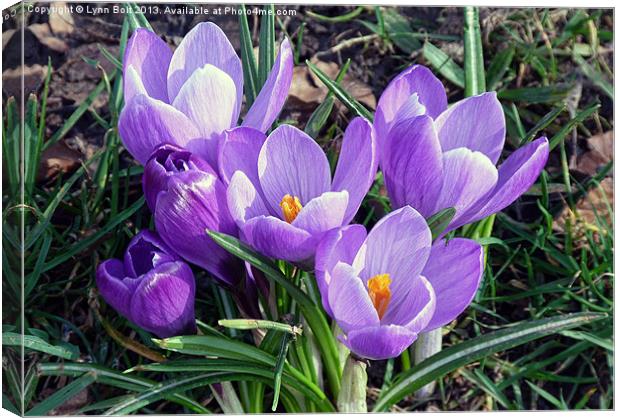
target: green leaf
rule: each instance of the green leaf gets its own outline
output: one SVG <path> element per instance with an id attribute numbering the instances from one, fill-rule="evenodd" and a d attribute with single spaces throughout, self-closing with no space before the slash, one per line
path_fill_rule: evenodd
<path id="1" fill-rule="evenodd" d="M 248 373 L 269 379 L 269 385 L 273 385 L 274 370 L 276 365 L 276 361 L 275 357 L 271 356 L 270 364 L 266 365 L 251 363 L 246 360 L 218 359 L 207 359 L 173 360 L 162 363 L 154 363 L 139 365 L 127 371 L 126 373 L 136 371 L 151 371 L 167 373 L 181 373 L 194 372 L 198 373 L 215 372 Z M 301 393 L 309 399 L 313 400 L 323 411 L 327 412 L 334 411 L 334 408 L 320 388 L 305 378 L 299 378 L 298 371 L 287 365 L 285 365 L 282 376 L 283 382 L 286 386 L 293 388 Z"/>
<path id="2" fill-rule="evenodd" d="M 465 86 L 465 74 L 462 68 L 457 64 L 446 54 L 441 50 L 429 42 L 425 42 L 423 49 L 423 54 L 425 59 L 430 62 L 431 66 L 436 70 L 444 77 L 459 87 L 464 88 Z"/>
<path id="3" fill-rule="evenodd" d="M 420 49 L 421 44 L 416 34 L 415 35 L 407 18 L 401 15 L 393 8 L 388 8 L 386 9 L 382 9 L 383 23 L 387 36 L 402 50 L 408 54 L 410 54 Z"/>
<path id="4" fill-rule="evenodd" d="M 581 56 L 577 55 L 573 55 L 573 60 L 579 65 L 581 70 L 586 77 L 590 79 L 595 86 L 596 86 L 604 93 L 613 101 L 614 97 L 614 90 L 613 85 L 602 72 L 592 66 L 584 60 Z"/>
<path id="5" fill-rule="evenodd" d="M 266 274 L 268 278 L 284 288 L 289 295 L 297 302 L 308 324 L 317 340 L 324 363 L 332 393 L 337 395 L 340 387 L 341 368 L 338 351 L 333 335 L 324 314 L 308 295 L 284 276 L 271 260 L 257 253 L 235 238 L 227 235 L 212 231 L 207 231 L 210 237 L 219 245 L 232 254 L 248 262 Z"/>
<path id="6" fill-rule="evenodd" d="M 480 28 L 478 7 L 465 7 L 464 12 L 464 55 L 465 89 L 465 96 L 467 97 L 480 94 L 486 91 L 484 63 Z"/>
<path id="7" fill-rule="evenodd" d="M 36 405 L 24 415 L 38 415 L 36 416 L 46 415 L 49 411 L 62 405 L 83 390 L 95 382 L 95 374 L 88 373 L 68 384 L 43 401 Z"/>
<path id="8" fill-rule="evenodd" d="M 443 233 L 450 223 L 454 217 L 456 213 L 456 209 L 452 207 L 442 210 L 432 215 L 427 219 L 427 223 L 431 232 L 433 241 L 434 240 Z"/>
<path id="9" fill-rule="evenodd" d="M 593 114 L 602 106 L 598 103 L 593 103 L 580 112 L 572 119 L 562 127 L 560 131 L 550 139 L 550 151 L 554 149 L 557 145 L 561 143 L 569 132 L 577 125 L 581 123 Z"/>
<path id="10" fill-rule="evenodd" d="M 59 345 L 53 345 L 38 337 L 30 335 L 23 335 L 23 341 L 21 334 L 9 332 L 2 333 L 2 344 L 5 346 L 23 346 L 26 348 L 56 356 L 69 360 L 76 360 L 79 356 L 79 351 L 77 347 L 69 344 Z"/>
<path id="11" fill-rule="evenodd" d="M 275 58 L 275 9 L 273 4 L 269 5 L 265 5 L 263 9 L 265 13 L 261 16 L 261 20 L 259 38 L 259 52 L 258 75 L 258 85 L 257 92 L 260 91 L 266 81 L 273 66 Z"/>
<path id="12" fill-rule="evenodd" d="M 308 120 L 308 121 L 304 130 L 311 138 L 316 138 L 327 121 L 332 111 L 335 101 L 333 93 L 330 91 L 323 101 L 314 111 Z M 352 60 L 348 59 L 339 71 L 335 80 L 337 84 L 341 82 L 349 68 L 351 61 Z"/>
<path id="13" fill-rule="evenodd" d="M 77 377 L 87 373 L 94 375 L 97 382 L 118 388 L 131 391 L 141 391 L 153 387 L 157 382 L 149 379 L 126 375 L 99 365 L 84 363 L 42 363 L 38 365 L 39 373 L 44 376 L 66 376 Z M 205 408 L 200 404 L 192 399 L 184 395 L 175 393 L 166 395 L 165 398 L 200 414 L 209 413 L 209 410 Z"/>
<path id="14" fill-rule="evenodd" d="M 364 10 L 364 6 L 359 6 L 352 11 L 342 15 L 338 16 L 326 16 L 316 13 L 312 11 L 306 11 L 307 15 L 319 21 L 329 23 L 343 23 L 352 20 L 356 17 L 360 15 Z"/>
<path id="15" fill-rule="evenodd" d="M 603 314 L 589 313 L 578 313 L 574 314 L 561 315 L 536 321 L 527 321 L 465 341 L 447 348 L 432 356 L 405 372 L 400 374 L 393 385 L 383 392 L 374 407 L 373 411 L 377 412 L 386 410 L 409 394 L 440 377 L 456 369 L 500 351 L 507 350 L 534 340 L 572 328 L 588 324 L 607 317 Z"/>
<path id="16" fill-rule="evenodd" d="M 106 87 L 106 80 L 101 80 L 96 87 L 78 107 L 64 123 L 43 146 L 43 151 L 61 139 L 68 133 L 89 108 L 93 102 L 101 93 Z M 107 81 L 112 81 L 118 72 L 114 71 Z"/>
<path id="17" fill-rule="evenodd" d="M 557 107 L 553 109 L 539 120 L 534 127 L 532 127 L 522 139 L 520 145 L 523 145 L 533 140 L 538 132 L 544 129 L 552 123 L 566 108 L 566 103 L 561 106 Z"/>
<path id="18" fill-rule="evenodd" d="M 497 89 L 510 66 L 514 57 L 515 51 L 515 47 L 509 47 L 496 54 L 489 66 L 487 73 L 486 83 L 489 91 L 493 91 Z"/>
<path id="19" fill-rule="evenodd" d="M 244 79 L 244 83 L 247 105 L 248 109 L 253 104 L 258 94 L 258 82 L 259 84 L 257 66 L 253 51 L 252 40 L 247 17 L 245 5 L 240 5 L 242 13 L 239 16 L 240 35 L 241 57 Z"/>
<path id="20" fill-rule="evenodd" d="M 335 82 L 333 81 L 315 65 L 306 59 L 306 63 L 310 69 L 321 81 L 328 89 L 331 92 L 354 114 L 365 118 L 371 122 L 373 121 L 373 117 L 372 113 Z"/>
<path id="21" fill-rule="evenodd" d="M 498 98 L 505 100 L 516 101 L 520 101 L 532 104 L 535 103 L 553 103 L 565 100 L 571 88 L 570 86 L 564 85 L 556 85 L 552 86 L 528 87 L 504 90 L 498 93 Z"/>
<path id="22" fill-rule="evenodd" d="M 224 327 L 235 329 L 249 330 L 250 329 L 271 329 L 292 334 L 293 335 L 301 335 L 302 331 L 301 327 L 293 326 L 289 324 L 276 322 L 267 320 L 253 319 L 224 319 L 218 321 L 218 324 Z"/>

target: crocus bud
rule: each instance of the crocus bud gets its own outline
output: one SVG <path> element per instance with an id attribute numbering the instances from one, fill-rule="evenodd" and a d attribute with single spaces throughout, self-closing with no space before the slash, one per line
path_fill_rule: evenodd
<path id="1" fill-rule="evenodd" d="M 125 253 L 124 260 L 108 259 L 97 267 L 96 280 L 99 291 L 107 303 L 132 322 L 144 329 L 162 338 L 179 335 L 196 333 L 194 309 L 195 289 L 195 281 L 191 268 L 185 263 L 154 233 L 144 229 L 132 239 Z"/>
<path id="2" fill-rule="evenodd" d="M 154 214 L 156 229 L 165 243 L 184 259 L 203 268 L 213 274 L 221 284 L 231 287 L 236 285 L 245 275 L 243 263 L 215 243 L 207 234 L 207 230 L 212 230 L 238 237 L 238 228 L 229 213 L 226 200 L 226 188 L 212 168 L 203 160 L 191 153 L 169 145 L 164 145 L 155 150 L 145 167 L 143 179 L 143 188 Z"/>
<path id="3" fill-rule="evenodd" d="M 192 153 L 176 146 L 169 144 L 164 144 L 156 150 L 151 156 L 145 167 L 145 172 L 143 176 L 143 188 L 148 207 L 154 212 L 157 195 L 162 191 L 166 190 L 168 179 L 178 173 L 186 171 L 200 171 L 211 174 L 216 175 L 214 171 L 206 161 Z"/>

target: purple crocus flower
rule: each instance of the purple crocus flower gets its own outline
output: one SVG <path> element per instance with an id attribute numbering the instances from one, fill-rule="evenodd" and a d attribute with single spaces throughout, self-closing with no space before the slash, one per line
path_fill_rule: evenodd
<path id="1" fill-rule="evenodd" d="M 97 268 L 96 281 L 99 292 L 107 303 L 132 322 L 144 329 L 164 338 L 177 335 L 196 333 L 194 309 L 195 289 L 195 281 L 191 268 L 163 242 L 157 234 L 143 229 L 130 242 L 125 253 L 124 260 L 110 259 L 103 262 Z"/>
<path id="2" fill-rule="evenodd" d="M 206 230 L 214 230 L 238 237 L 238 228 L 228 212 L 226 200 L 226 188 L 210 165 L 201 158 L 190 152 L 169 144 L 165 144 L 156 149 L 146 164 L 143 179 L 143 188 L 147 202 L 154 214 L 157 231 L 165 242 L 186 260 L 205 269 L 214 275 L 220 283 L 233 287 L 245 276 L 243 265 L 240 261 L 219 246 L 207 235 Z"/>
<path id="3" fill-rule="evenodd" d="M 344 334 L 340 339 L 352 351 L 362 357 L 378 360 L 398 356 L 421 334 L 451 322 L 469 305 L 477 290 L 483 271 L 483 253 L 480 245 L 471 240 L 459 238 L 431 243 L 431 234 L 424 218 L 413 208 L 406 206 L 391 213 L 379 221 L 368 234 L 362 225 L 351 225 L 329 232 L 319 244 L 316 253 L 315 271 L 324 307 L 330 316 L 334 318 Z"/>
<path id="4" fill-rule="evenodd" d="M 511 155 L 497 169 L 496 164 L 504 147 L 505 135 L 505 121 L 503 111 L 494 91 L 460 100 L 448 109 L 445 91 L 441 83 L 426 67 L 415 65 L 398 75 L 385 90 L 378 103 L 374 124 L 387 191 L 394 209 L 410 204 L 426 217 L 452 206 L 457 210 L 446 232 L 484 218 L 505 208 L 531 187 L 544 167 L 548 157 L 549 145 L 546 138 L 542 137 L 522 147 Z"/>
<path id="5" fill-rule="evenodd" d="M 171 143 L 196 152 L 215 167 L 218 145 L 224 131 L 237 125 L 241 109 L 243 93 L 243 74 L 241 62 L 234 49 L 221 29 L 213 23 L 205 22 L 197 25 L 188 33 L 173 53 L 166 43 L 154 33 L 145 29 L 137 29 L 128 42 L 124 58 L 123 73 L 125 106 L 119 120 L 119 133 L 128 151 L 144 165 L 154 149 L 162 143 Z M 245 116 L 243 126 L 249 126 L 265 132 L 277 117 L 286 99 L 292 78 L 293 66 L 292 50 L 286 38 L 282 43 L 274 65 L 261 91 Z"/>
<path id="6" fill-rule="evenodd" d="M 299 129 L 286 125 L 279 126 L 266 138 L 261 132 L 245 128 L 236 129 L 229 134 L 220 151 L 220 173 L 224 180 L 230 182 L 227 192 L 228 207 L 241 232 L 241 237 L 256 250 L 270 257 L 296 262 L 312 261 L 317 243 L 327 231 L 348 224 L 353 218 L 371 185 L 376 173 L 378 161 L 371 125 L 364 118 L 355 118 L 346 130 L 338 164 L 332 181 L 329 163 L 321 147 L 311 138 Z"/>

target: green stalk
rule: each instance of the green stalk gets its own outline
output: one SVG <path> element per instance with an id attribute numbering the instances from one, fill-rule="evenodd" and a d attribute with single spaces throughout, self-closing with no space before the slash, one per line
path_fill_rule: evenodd
<path id="1" fill-rule="evenodd" d="M 363 361 L 349 354 L 345 365 L 342 378 L 341 389 L 337 399 L 337 408 L 339 412 L 346 413 L 353 413 L 368 412 L 366 399 L 367 383 L 368 379 L 366 370 L 367 364 Z"/>
<path id="2" fill-rule="evenodd" d="M 442 331 L 441 327 L 429 332 L 420 334 L 413 348 L 414 363 L 417 365 L 424 360 L 441 351 L 442 337 Z M 435 380 L 415 392 L 416 399 L 424 399 L 430 397 L 434 392 L 436 385 Z"/>

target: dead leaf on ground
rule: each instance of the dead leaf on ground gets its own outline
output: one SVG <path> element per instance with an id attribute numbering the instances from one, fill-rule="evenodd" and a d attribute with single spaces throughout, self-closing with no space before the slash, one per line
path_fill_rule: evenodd
<path id="1" fill-rule="evenodd" d="M 37 92 L 45 78 L 46 73 L 46 69 L 44 66 L 37 64 L 21 67 L 6 70 L 2 73 L 3 89 L 8 97 L 14 96 L 19 103 L 21 100 L 21 95 L 22 91 L 21 84 L 22 71 L 23 69 L 24 83 L 24 92 L 27 94 Z"/>
<path id="2" fill-rule="evenodd" d="M 297 66 L 294 70 L 293 79 L 289 93 L 289 105 L 301 109 L 312 111 L 323 101 L 328 93 L 328 89 L 323 84 L 306 66 Z M 349 75 L 346 75 L 340 85 L 357 100 L 371 109 L 376 109 L 376 100 L 370 87 Z M 339 64 L 332 62 L 324 62 L 313 58 L 313 63 L 322 71 L 332 79 L 335 79 L 339 70 Z"/>
<path id="3" fill-rule="evenodd" d="M 35 24 L 32 24 L 26 28 L 34 34 L 38 41 L 50 49 L 57 52 L 62 53 L 66 52 L 68 49 L 68 45 L 62 40 L 53 35 L 50 29 L 50 26 L 46 23 L 39 23 Z"/>
<path id="4" fill-rule="evenodd" d="M 67 35 L 72 33 L 74 29 L 74 21 L 73 16 L 69 13 L 64 13 L 63 11 L 67 10 L 66 6 L 67 6 L 66 2 L 53 2 L 50 6 L 51 12 L 49 16 L 49 25 L 52 31 L 56 35 Z"/>
<path id="5" fill-rule="evenodd" d="M 613 149 L 614 135 L 613 131 L 607 131 L 605 133 L 593 136 L 587 140 L 587 144 L 589 150 L 577 158 L 577 163 L 576 170 L 589 176 L 594 176 L 599 170 L 613 159 Z"/>
<path id="6" fill-rule="evenodd" d="M 47 183 L 53 181 L 58 177 L 56 176 L 72 172 L 80 166 L 80 162 L 82 155 L 77 151 L 70 148 L 63 142 L 58 142 L 44 151 L 41 157 L 41 161 L 37 178 L 37 181 L 41 181 Z"/>
<path id="7" fill-rule="evenodd" d="M 590 189 L 586 195 L 577 203 L 574 212 L 567 206 L 562 212 L 554 221 L 553 226 L 556 231 L 565 231 L 567 222 L 569 220 L 576 240 L 588 246 L 588 242 L 585 238 L 585 231 L 590 230 L 599 233 L 606 233 L 600 229 L 597 220 L 597 216 L 605 221 L 608 225 L 612 225 L 612 214 L 609 209 L 608 204 L 613 208 L 614 197 L 613 180 L 610 176 L 600 181 L 600 186 L 596 186 Z"/>

